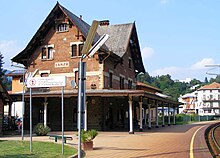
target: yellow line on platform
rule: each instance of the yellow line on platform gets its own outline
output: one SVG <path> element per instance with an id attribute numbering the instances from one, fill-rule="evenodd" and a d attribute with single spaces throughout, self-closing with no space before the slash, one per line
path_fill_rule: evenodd
<path id="1" fill-rule="evenodd" d="M 190 148 L 190 158 L 194 158 L 193 149 L 194 139 L 197 133 L 200 129 L 204 127 L 205 126 L 202 126 L 196 130 L 193 135 L 191 139 Z"/>

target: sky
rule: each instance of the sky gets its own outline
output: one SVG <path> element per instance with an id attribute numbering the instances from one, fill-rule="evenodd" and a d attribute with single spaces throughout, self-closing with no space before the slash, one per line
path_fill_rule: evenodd
<path id="1" fill-rule="evenodd" d="M 170 74 L 172 79 L 177 80 L 184 80 L 187 78 L 195 78 L 204 81 L 205 77 L 209 78 L 216 77 L 205 72 L 220 73 L 220 67 L 217 66 L 213 71 L 209 69 L 213 68 L 206 65 L 220 65 L 220 8 L 220 0 L 139 0 L 135 1 L 127 0 L 111 0 L 107 1 L 99 0 L 60 0 L 59 3 L 73 13 L 78 16 L 82 15 L 84 20 L 91 25 L 93 20 L 110 20 L 110 25 L 117 24 L 121 24 L 135 22 L 137 30 L 145 70 L 152 76 L 154 76 Z M 2 68 L 12 70 L 17 68 L 11 66 L 11 58 L 24 49 L 55 5 L 58 1 L 53 0 L 8 0 L 6 1 L 0 1 L 0 8 L 1 12 L 0 17 L 1 21 L 0 38 L 0 51 L 4 57 L 5 62 Z"/>

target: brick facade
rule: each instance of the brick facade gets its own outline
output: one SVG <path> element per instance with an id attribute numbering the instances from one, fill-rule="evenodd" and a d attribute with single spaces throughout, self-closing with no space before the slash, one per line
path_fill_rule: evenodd
<path id="1" fill-rule="evenodd" d="M 101 92 L 111 90 L 116 92 L 121 89 L 126 90 L 130 89 L 135 91 L 136 87 L 136 75 L 141 72 L 145 72 L 143 65 L 135 27 L 135 23 L 124 24 L 109 26 L 109 30 L 111 42 L 102 47 L 92 58 L 85 58 L 86 66 L 86 90 L 94 90 L 94 94 L 86 97 L 88 112 L 88 128 L 93 128 L 101 130 L 124 129 L 128 127 L 128 92 L 124 91 L 123 95 L 118 96 L 110 91 L 108 95 L 103 96 Z M 25 65 L 32 74 L 36 77 L 40 77 L 67 76 L 67 83 L 65 87 L 65 92 L 69 91 L 68 95 L 64 93 L 64 116 L 65 130 L 77 130 L 77 97 L 76 92 L 78 87 L 72 88 L 71 81 L 78 82 L 78 63 L 80 59 L 79 49 L 81 45 L 86 39 L 90 26 L 58 4 L 57 4 L 48 16 L 33 38 L 25 49 L 11 60 Z M 33 99 L 33 125 L 43 121 L 43 112 L 45 98 L 47 101 L 47 124 L 53 130 L 61 130 L 61 97 L 54 97 L 55 91 L 60 93 L 60 88 L 48 88 L 47 90 L 51 95 L 44 96 L 44 92 L 39 89 L 34 89 L 36 95 Z M 29 120 L 29 99 L 27 93 L 25 101 L 27 106 L 25 106 L 25 119 Z M 97 33 L 100 36 L 104 34 L 107 26 L 99 26 Z M 25 121 L 25 128 L 29 129 L 28 121 Z M 115 33 L 115 30 L 119 30 L 120 35 Z M 100 91 L 100 94 L 95 95 L 95 91 Z M 111 46 L 115 49 L 111 51 Z M 27 62 L 23 62 L 25 57 Z M 71 91 L 74 93 L 71 96 Z"/>

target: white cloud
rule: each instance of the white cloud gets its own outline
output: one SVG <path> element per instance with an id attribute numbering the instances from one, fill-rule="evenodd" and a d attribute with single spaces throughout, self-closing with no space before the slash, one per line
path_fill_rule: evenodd
<path id="1" fill-rule="evenodd" d="M 0 52 L 2 53 L 4 58 L 3 59 L 3 60 L 5 64 L 3 66 L 4 69 L 11 69 L 10 62 L 11 64 L 11 58 L 12 58 L 21 51 L 21 47 L 18 43 L 17 41 L 11 40 L 8 41 L 4 40 L 5 41 L 0 41 Z"/>
<path id="2" fill-rule="evenodd" d="M 193 70 L 197 70 L 204 69 L 206 65 L 211 65 L 215 63 L 214 59 L 210 58 L 206 58 L 202 59 L 202 60 L 197 62 L 191 66 L 192 71 Z"/>
<path id="3" fill-rule="evenodd" d="M 151 58 L 155 53 L 154 49 L 150 47 L 145 47 L 141 50 L 142 54 L 142 58 L 147 59 Z"/>
<path id="4" fill-rule="evenodd" d="M 210 76 L 206 74 L 207 70 L 208 69 L 204 66 L 206 65 L 210 65 L 215 64 L 215 63 L 214 59 L 210 58 L 205 58 L 200 61 L 197 62 L 191 66 L 184 65 L 186 66 L 184 67 L 172 66 L 159 69 L 154 70 L 148 73 L 152 76 L 159 76 L 168 74 L 171 75 L 172 79 L 176 80 L 176 79 L 180 80 L 184 80 L 187 78 L 189 78 L 194 79 L 194 78 L 198 79 L 202 81 L 204 81 L 204 78 L 207 77 L 209 78 Z"/>
<path id="5" fill-rule="evenodd" d="M 163 75 L 170 74 L 174 74 L 178 72 L 179 70 L 179 68 L 174 66 L 170 66 L 172 67 L 167 67 L 160 69 L 154 70 L 151 75 L 154 76 Z"/>

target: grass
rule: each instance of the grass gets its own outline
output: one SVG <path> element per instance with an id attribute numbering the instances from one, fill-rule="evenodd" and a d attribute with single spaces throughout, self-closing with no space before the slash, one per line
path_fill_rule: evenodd
<path id="1" fill-rule="evenodd" d="M 64 155 L 62 155 L 62 148 L 61 144 L 58 144 L 46 142 L 33 142 L 32 147 L 33 150 L 31 154 L 30 151 L 30 142 L 28 141 L 14 141 L 0 140 L 0 157 L 9 158 L 40 158 L 38 157 L 50 158 L 54 157 L 59 158 L 69 157 L 77 153 L 77 151 L 75 148 L 68 146 L 65 145 L 64 148 Z"/>

